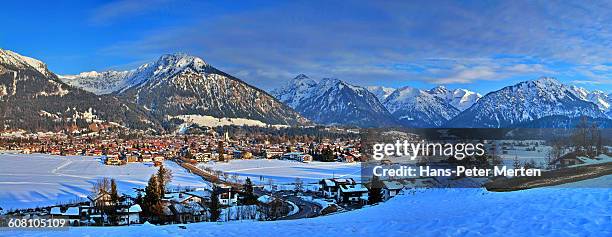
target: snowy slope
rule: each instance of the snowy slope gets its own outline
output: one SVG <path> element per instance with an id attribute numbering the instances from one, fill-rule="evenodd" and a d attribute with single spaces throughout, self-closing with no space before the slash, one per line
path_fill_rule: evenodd
<path id="1" fill-rule="evenodd" d="M 147 78 L 140 75 L 144 71 L 149 68 L 149 64 L 145 64 L 137 69 L 126 71 L 110 71 L 98 72 L 94 71 L 81 73 L 76 75 L 60 75 L 59 78 L 66 83 L 72 86 L 86 90 L 99 95 L 104 94 L 108 94 L 120 91 L 126 88 L 137 85 Z"/>
<path id="2" fill-rule="evenodd" d="M 575 94 L 578 97 L 583 100 L 591 102 L 595 104 L 603 111 L 607 113 L 612 111 L 612 94 L 605 94 L 602 90 L 597 90 L 589 91 L 584 88 L 579 87 L 571 85 L 570 88 Z"/>
<path id="3" fill-rule="evenodd" d="M 597 105 L 579 98 L 571 88 L 563 84 L 552 78 L 541 78 L 536 80 L 522 82 L 512 86 L 505 87 L 497 91 L 489 93 L 483 97 L 475 104 L 452 119 L 447 125 L 451 127 L 506 127 L 535 120 L 543 117 L 555 115 L 561 115 L 571 117 L 587 116 L 593 118 L 602 118 L 607 117 L 599 108 Z"/>
<path id="4" fill-rule="evenodd" d="M 92 183 L 101 178 L 116 178 L 120 192 L 132 193 L 134 188 L 143 188 L 147 183 L 150 176 L 156 172 L 158 168 L 146 163 L 131 163 L 121 166 L 112 166 L 104 165 L 99 157 L 69 156 L 57 156 L 38 154 L 25 155 L 21 154 L 0 154 L 0 194 L 0 206 L 6 210 L 10 208 L 34 208 L 32 207 L 54 205 L 59 203 L 85 199 L 91 192 Z M 199 176 L 189 173 L 183 168 L 173 162 L 167 161 L 164 166 L 172 170 L 173 174 L 172 186 L 210 187 L 208 183 L 202 180 Z"/>
<path id="5" fill-rule="evenodd" d="M 384 102 L 385 107 L 391 112 L 393 116 L 399 120 L 403 125 L 411 127 L 438 127 L 445 123 L 459 113 L 459 110 L 448 103 L 446 101 L 431 94 L 426 91 L 411 87 L 404 87 L 394 91 L 391 95 L 388 96 Z"/>
<path id="6" fill-rule="evenodd" d="M 355 86 L 343 81 L 336 79 L 325 78 L 318 83 L 304 75 L 299 75 L 281 87 L 271 92 L 278 99 L 287 104 L 306 117 L 318 123 L 331 125 L 332 124 L 352 125 L 363 127 L 377 127 L 390 126 L 395 124 L 394 120 L 387 110 L 373 94 L 363 87 Z"/>
<path id="7" fill-rule="evenodd" d="M 381 102 L 383 101 L 391 94 L 395 91 L 395 88 L 392 88 L 380 86 L 367 86 L 369 87 L 365 87 L 378 98 Z"/>
<path id="8" fill-rule="evenodd" d="M 142 106 L 151 114 L 163 121 L 172 117 L 183 116 L 210 116 L 218 118 L 246 119 L 261 122 L 267 124 L 294 125 L 309 124 L 307 120 L 294 111 L 265 92 L 246 83 L 213 67 L 200 58 L 189 55 L 177 53 L 164 55 L 154 62 L 142 65 L 136 69 L 128 71 L 87 72 L 76 75 L 61 77 L 65 82 L 98 94 L 113 94 Z"/>
<path id="9" fill-rule="evenodd" d="M 307 237 L 358 236 L 485 236 L 612 236 L 612 220 L 609 216 L 612 212 L 610 188 L 583 188 L 552 187 L 512 192 L 493 193 L 478 189 L 436 189 L 411 191 L 381 204 L 353 211 L 322 217 L 286 221 L 205 223 L 186 224 L 186 229 L 181 229 L 177 225 L 157 226 L 148 225 L 116 227 L 87 227 L 71 228 L 66 231 L 39 232 L 31 231 L 4 231 L 9 236 L 58 236 L 62 237 L 77 236 L 204 236 L 280 236 Z M 612 175 L 580 182 L 573 185 L 584 185 L 591 187 L 597 182 L 612 183 Z"/>
<path id="10" fill-rule="evenodd" d="M 21 55 L 9 50 L 5 50 L 0 48 L 0 64 L 13 65 L 20 69 L 32 68 L 33 69 L 48 77 L 54 75 L 47 68 L 46 64 L 36 59 Z"/>
<path id="11" fill-rule="evenodd" d="M 76 121 L 79 126 L 85 126 L 92 121 L 87 118 L 95 117 L 100 121 L 114 122 L 126 127 L 143 129 L 148 128 L 158 128 L 156 121 L 139 108 L 135 104 L 123 101 L 115 97 L 106 95 L 99 96 L 81 89 L 72 87 L 63 82 L 54 74 L 48 70 L 45 64 L 37 60 L 17 54 L 11 51 L 0 49 L 0 113 L 4 117 L 0 122 L 0 127 L 7 129 L 13 129 L 17 128 L 44 131 L 55 130 L 74 123 Z"/>
<path id="12" fill-rule="evenodd" d="M 458 89 L 450 90 L 443 86 L 438 86 L 427 91 L 435 96 L 444 100 L 451 105 L 461 111 L 463 111 L 471 106 L 479 100 L 483 96 L 478 93 L 464 89 Z"/>
<path id="13" fill-rule="evenodd" d="M 130 84 L 135 85 L 118 92 L 120 96 L 143 106 L 151 113 L 160 117 L 186 115 L 197 115 L 210 116 L 218 118 L 240 118 L 260 121 L 267 124 L 292 125 L 299 125 L 308 124 L 309 121 L 289 107 L 277 100 L 267 93 L 213 67 L 197 57 L 181 54 L 164 55 L 157 61 L 132 78 Z"/>

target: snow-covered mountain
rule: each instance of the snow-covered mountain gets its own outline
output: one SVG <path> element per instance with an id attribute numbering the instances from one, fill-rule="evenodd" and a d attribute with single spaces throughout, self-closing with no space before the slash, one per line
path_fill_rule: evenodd
<path id="1" fill-rule="evenodd" d="M 32 69 L 40 73 L 44 76 L 52 76 L 53 74 L 48 69 L 46 64 L 41 61 L 25 56 L 16 53 L 9 50 L 5 50 L 0 48 L 0 64 L 13 66 L 17 69 L 21 70 L 28 69 Z"/>
<path id="2" fill-rule="evenodd" d="M 462 112 L 450 121 L 446 126 L 453 127 L 506 127 L 535 120 L 544 117 L 556 115 L 561 115 L 571 117 L 587 116 L 593 118 L 605 118 L 606 116 L 598 106 L 577 96 L 575 91 L 569 86 L 563 84 L 552 78 L 542 78 L 535 80 L 522 82 L 512 86 L 505 87 L 497 91 L 489 93 L 476 102 L 474 105 Z"/>
<path id="3" fill-rule="evenodd" d="M 393 88 L 386 87 L 380 86 L 367 86 L 369 87 L 365 87 L 378 98 L 381 102 L 383 101 L 397 89 Z"/>
<path id="4" fill-rule="evenodd" d="M 435 96 L 444 100 L 451 105 L 461 111 L 462 111 L 468 108 L 478 101 L 482 96 L 478 93 L 464 89 L 458 89 L 450 90 L 443 86 L 438 86 L 427 91 Z"/>
<path id="5" fill-rule="evenodd" d="M 60 75 L 59 78 L 66 83 L 72 86 L 86 90 L 99 95 L 104 94 L 110 94 L 114 92 L 118 92 L 130 87 L 138 85 L 147 79 L 148 72 L 151 68 L 150 64 L 145 64 L 136 69 L 127 71 L 115 71 L 113 70 L 101 72 L 92 71 L 88 72 L 84 72 L 76 75 Z"/>
<path id="6" fill-rule="evenodd" d="M 325 124 L 334 124 L 351 125 L 363 127 L 379 127 L 395 125 L 395 121 L 387 110 L 373 94 L 363 87 L 355 86 L 340 80 L 327 78 L 322 80 L 318 83 L 304 75 L 299 75 L 281 87 L 271 92 L 275 97 L 287 104 L 308 118 L 318 123 Z"/>
<path id="7" fill-rule="evenodd" d="M 281 87 L 273 90 L 271 94 L 284 103 L 295 109 L 299 106 L 302 101 L 312 96 L 312 91 L 317 85 L 316 81 L 303 74 L 300 74 L 291 80 Z"/>
<path id="8" fill-rule="evenodd" d="M 607 112 L 612 111 L 612 94 L 605 94 L 603 91 L 599 90 L 588 91 L 586 88 L 578 87 L 573 85 L 569 87 L 578 97 L 584 100 L 589 101 L 597 105 L 602 111 Z"/>
<path id="9" fill-rule="evenodd" d="M 394 91 L 394 92 L 387 97 L 383 103 L 390 113 L 405 126 L 412 127 L 438 127 L 445 123 L 461 112 L 460 111 L 442 99 L 433 95 L 426 91 L 411 87 L 404 87 Z"/>
<path id="10" fill-rule="evenodd" d="M 159 123 L 136 105 L 112 96 L 98 96 L 94 94 L 68 85 L 59 80 L 57 76 L 48 70 L 46 65 L 41 61 L 20 55 L 12 51 L 0 49 L 0 105 L 1 129 L 55 130 L 61 129 L 75 125 L 83 127 L 93 122 L 112 122 L 126 127 L 143 129 L 150 128 L 160 128 Z"/>
<path id="11" fill-rule="evenodd" d="M 202 120 L 193 117 L 202 116 L 210 116 L 221 119 L 246 119 L 267 124 L 292 125 L 308 124 L 309 121 L 289 107 L 278 101 L 267 93 L 213 67 L 200 58 L 183 54 L 171 54 L 161 56 L 156 62 L 144 65 L 131 71 L 123 84 L 128 86 L 116 91 L 117 95 L 142 106 L 151 113 L 160 118 L 167 119 L 188 116 L 195 121 Z"/>

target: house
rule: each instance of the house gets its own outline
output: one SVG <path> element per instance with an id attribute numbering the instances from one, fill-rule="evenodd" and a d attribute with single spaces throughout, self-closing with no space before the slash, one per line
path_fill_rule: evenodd
<path id="1" fill-rule="evenodd" d="M 94 207 L 109 206 L 111 205 L 111 196 L 108 192 L 101 190 L 98 194 L 94 195 L 90 195 L 87 197 L 90 203 L 90 206 Z"/>
<path id="2" fill-rule="evenodd" d="M 156 155 L 158 156 L 154 156 L 153 159 L 154 162 L 163 162 L 165 160 L 164 156 L 162 156 Z"/>
<path id="3" fill-rule="evenodd" d="M 338 191 L 337 201 L 342 203 L 359 204 L 363 205 L 367 204 L 368 196 L 368 189 L 364 185 L 360 184 L 340 184 Z"/>
<path id="4" fill-rule="evenodd" d="M 118 155 L 106 155 L 106 159 L 105 164 L 108 165 L 121 165 L 122 163 L 122 161 L 120 160 Z"/>
<path id="5" fill-rule="evenodd" d="M 557 168 L 572 166 L 573 165 L 584 164 L 585 162 L 584 160 L 577 156 L 576 152 L 570 152 L 550 162 L 550 164 L 555 166 Z"/>
<path id="6" fill-rule="evenodd" d="M 384 180 L 386 181 L 382 181 L 383 185 L 382 189 L 383 199 L 385 201 L 397 195 L 403 188 L 403 184 L 397 181 L 392 181 Z"/>
<path id="7" fill-rule="evenodd" d="M 288 160 L 293 160 L 307 163 L 312 161 L 313 160 L 312 156 L 308 155 L 309 154 L 304 154 L 300 152 L 288 152 L 290 153 L 286 153 L 281 156 L 281 159 Z"/>
<path id="8" fill-rule="evenodd" d="M 196 161 L 199 162 L 209 162 L 212 158 L 212 154 L 209 152 L 205 152 L 203 153 L 196 153 L 194 156 Z"/>
<path id="9" fill-rule="evenodd" d="M 139 161 L 139 158 L 137 154 L 127 154 L 126 157 L 126 161 L 129 163 L 134 163 Z"/>
<path id="10" fill-rule="evenodd" d="M 140 222 L 140 214 L 142 211 L 142 207 L 138 204 L 134 204 L 134 205 L 124 208 L 120 211 L 119 224 L 122 225 L 139 224 Z"/>
<path id="11" fill-rule="evenodd" d="M 143 162 L 153 162 L 153 158 L 152 155 L 148 154 L 143 154 L 140 159 L 142 163 Z"/>
<path id="12" fill-rule="evenodd" d="M 262 195 L 257 199 L 258 203 L 258 207 L 261 213 L 265 214 L 265 218 L 271 219 L 275 219 L 280 217 L 290 212 L 289 206 L 285 205 L 281 199 L 271 196 L 267 195 Z"/>
<path id="13" fill-rule="evenodd" d="M 280 157 L 283 155 L 283 152 L 281 151 L 269 149 L 265 149 L 267 150 L 264 150 L 264 157 L 267 159 L 271 159 L 275 158 Z"/>
<path id="14" fill-rule="evenodd" d="M 220 204 L 228 206 L 234 206 L 237 204 L 238 198 L 238 192 L 234 190 L 233 190 L 231 186 L 223 185 L 217 187 L 218 197 Z"/>
<path id="15" fill-rule="evenodd" d="M 63 214 L 63 215 L 68 221 L 69 224 L 73 226 L 77 226 L 80 225 L 81 217 L 79 207 L 70 207 L 66 209 L 66 210 Z"/>
<path id="16" fill-rule="evenodd" d="M 57 219 L 66 219 L 69 225 L 76 226 L 80 225 L 81 217 L 79 207 L 69 207 L 64 210 L 63 212 L 61 207 L 52 207 L 49 213 L 52 218 Z"/>
<path id="17" fill-rule="evenodd" d="M 173 215 L 173 221 L 177 223 L 187 223 L 204 221 L 208 217 L 208 212 L 205 207 L 204 207 L 199 203 L 187 203 L 186 204 L 180 203 L 172 203 L 167 207 L 172 211 Z"/>
<path id="18" fill-rule="evenodd" d="M 343 162 L 350 163 L 355 162 L 355 157 L 352 155 L 345 154 L 341 156 L 340 159 Z"/>
<path id="19" fill-rule="evenodd" d="M 327 198 L 337 198 L 339 186 L 345 184 L 355 184 L 356 182 L 351 178 L 346 179 L 342 178 L 333 178 L 331 179 L 324 179 L 319 182 L 321 195 Z"/>

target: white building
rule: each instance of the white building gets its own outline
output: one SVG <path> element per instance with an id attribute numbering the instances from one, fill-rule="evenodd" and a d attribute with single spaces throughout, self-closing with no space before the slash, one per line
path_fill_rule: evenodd
<path id="1" fill-rule="evenodd" d="M 142 210 L 141 206 L 139 204 L 135 204 L 126 209 L 121 210 L 121 214 L 119 222 L 120 225 L 139 224 L 140 222 L 140 214 Z"/>

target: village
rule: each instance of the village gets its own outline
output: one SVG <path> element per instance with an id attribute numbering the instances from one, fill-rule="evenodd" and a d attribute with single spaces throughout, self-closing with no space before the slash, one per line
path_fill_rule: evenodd
<path id="1" fill-rule="evenodd" d="M 388 200 L 401 193 L 407 188 L 436 186 L 441 181 L 433 177 L 421 177 L 409 179 L 385 180 L 372 179 L 363 181 L 358 177 L 324 176 L 306 183 L 298 177 L 290 183 L 274 184 L 272 178 L 265 182 L 253 176 L 238 178 L 236 174 L 230 175 L 231 169 L 226 172 L 212 168 L 234 163 L 260 160 L 286 162 L 281 164 L 303 164 L 302 169 L 322 164 L 362 163 L 366 161 L 360 139 L 353 136 L 322 137 L 312 136 L 258 136 L 229 129 L 223 130 L 208 129 L 206 133 L 147 136 L 126 136 L 106 130 L 97 130 L 96 135 L 42 136 L 3 137 L 0 141 L 0 150 L 22 154 L 21 159 L 28 159 L 28 154 L 42 154 L 51 157 L 74 157 L 71 159 L 98 157 L 99 165 L 118 168 L 136 163 L 149 164 L 157 170 L 146 186 L 134 187 L 132 192 L 119 192 L 116 184 L 121 178 L 109 176 L 95 181 L 91 194 L 82 200 L 32 208 L 2 209 L 2 218 L 41 219 L 65 219 L 70 226 L 106 226 L 144 224 L 176 224 L 213 221 L 258 220 L 263 221 L 306 218 L 349 211 Z M 560 168 L 597 161 L 600 155 L 608 160 L 610 153 L 606 147 L 597 147 L 593 150 L 570 151 L 568 147 L 562 149 L 547 145 L 542 140 L 524 141 L 501 140 L 494 142 L 486 142 L 488 152 L 499 155 L 505 163 L 514 162 L 513 167 L 522 168 L 527 167 Z M 207 187 L 180 187 L 167 185 L 172 178 L 172 170 L 168 169 L 169 164 L 201 178 Z M 517 162 L 517 157 L 537 157 L 542 162 L 529 161 Z M 593 153 L 594 159 L 586 158 L 587 152 Z"/>
<path id="2" fill-rule="evenodd" d="M 101 165 L 119 167 L 134 163 L 151 164 L 161 172 L 167 162 L 177 164 L 191 173 L 202 177 L 202 182 L 211 183 L 211 188 L 170 187 L 161 184 L 157 187 L 158 199 L 155 205 L 145 204 L 151 195 L 149 191 L 152 179 L 147 187 L 135 188 L 134 192 L 122 193 L 117 190 L 114 176 L 97 180 L 92 193 L 84 200 L 44 207 L 3 210 L 4 216 L 32 219 L 66 219 L 71 226 L 112 225 L 126 225 L 148 223 L 165 224 L 210 221 L 295 219 L 315 216 L 359 208 L 371 202 L 369 185 L 352 178 L 323 178 L 314 184 L 304 184 L 298 179 L 289 189 L 276 186 L 256 185 L 248 178 L 244 180 L 230 180 L 225 173 L 203 168 L 198 168 L 197 164 L 218 163 L 227 163 L 233 160 L 278 160 L 308 164 L 312 162 L 351 163 L 361 162 L 359 139 L 345 138 L 325 138 L 305 136 L 283 140 L 258 138 L 231 134 L 225 131 L 194 135 L 149 136 L 136 138 L 119 138 L 119 134 L 108 133 L 97 130 L 96 136 L 42 136 L 2 139 L 0 150 L 10 151 L 25 155 L 22 159 L 27 159 L 28 154 L 42 154 L 60 157 L 100 157 Z M 404 186 L 396 181 L 382 181 L 385 188 L 375 188 L 377 202 L 389 199 L 399 193 Z M 156 206 L 156 211 L 152 211 L 152 206 Z M 312 185 L 319 186 L 315 190 Z"/>

